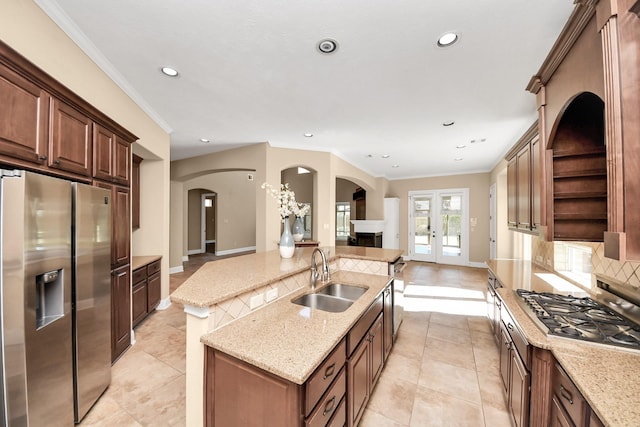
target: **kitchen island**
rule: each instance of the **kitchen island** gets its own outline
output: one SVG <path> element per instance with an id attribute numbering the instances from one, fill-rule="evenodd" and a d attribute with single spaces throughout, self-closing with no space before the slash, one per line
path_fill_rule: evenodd
<path id="1" fill-rule="evenodd" d="M 536 348 L 549 351 L 567 374 L 588 403 L 591 409 L 606 426 L 640 426 L 640 380 L 636 373 L 640 371 L 640 351 L 623 349 L 613 346 L 545 335 L 524 310 L 517 299 L 521 298 L 513 291 L 517 289 L 534 290 L 540 292 L 558 292 L 555 288 L 558 277 L 553 274 L 526 261 L 514 260 L 492 260 L 488 262 L 489 268 L 504 287 L 496 289 L 500 298 L 529 343 Z M 538 376 L 534 371 L 532 375 L 532 393 L 537 390 L 537 384 L 542 384 L 547 378 Z M 539 407 L 531 409 L 532 418 L 539 414 L 534 414 Z M 539 400 L 549 399 L 549 396 L 535 396 Z"/>
<path id="2" fill-rule="evenodd" d="M 297 384 L 301 384 L 308 378 L 390 281 L 389 264 L 401 257 L 402 251 L 360 247 L 324 247 L 333 280 L 367 287 L 368 291 L 343 313 L 326 313 L 290 303 L 295 296 L 309 292 L 309 269 L 314 248 L 298 248 L 292 259 L 281 259 L 277 250 L 226 259 L 205 264 L 171 295 L 171 300 L 184 305 L 187 316 L 187 368 L 186 377 L 187 425 L 202 425 L 204 375 L 205 345 Z M 290 354 L 283 358 L 283 351 Z"/>

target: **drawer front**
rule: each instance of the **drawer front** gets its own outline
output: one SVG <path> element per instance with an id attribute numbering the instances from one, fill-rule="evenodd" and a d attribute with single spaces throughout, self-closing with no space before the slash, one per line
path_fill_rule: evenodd
<path id="1" fill-rule="evenodd" d="M 347 337 L 347 355 L 351 355 L 376 319 L 383 309 L 383 295 L 381 294 L 372 304 L 365 313 L 358 321 L 350 331 Z"/>
<path id="2" fill-rule="evenodd" d="M 147 271 L 145 267 L 141 267 L 133 271 L 132 276 L 132 284 L 134 285 L 146 279 L 147 277 Z"/>
<path id="3" fill-rule="evenodd" d="M 524 336 L 520 331 L 516 325 L 507 309 L 505 304 L 502 304 L 501 309 L 500 316 L 506 327 L 515 347 L 519 354 L 525 366 L 529 370 L 531 370 L 531 361 L 530 348 L 529 344 Z"/>
<path id="4" fill-rule="evenodd" d="M 327 425 L 327 427 L 342 427 L 346 426 L 347 421 L 346 414 L 346 395 L 342 400 L 340 404 L 334 414 L 332 418 Z"/>
<path id="5" fill-rule="evenodd" d="M 575 386 L 562 368 L 558 363 L 555 363 L 552 374 L 553 382 L 553 392 L 557 399 L 566 411 L 569 416 L 576 426 L 583 426 L 586 418 L 586 402 L 579 391 Z"/>
<path id="6" fill-rule="evenodd" d="M 327 393 L 325 395 L 311 415 L 310 415 L 305 424 L 308 427 L 322 427 L 326 426 L 333 415 L 339 408 L 346 390 L 346 378 L 345 369 L 343 369 L 334 383 Z"/>
<path id="7" fill-rule="evenodd" d="M 346 345 L 344 339 L 330 355 L 326 358 L 324 362 L 307 381 L 305 385 L 305 415 L 309 415 L 325 392 L 340 372 L 346 361 Z"/>
<path id="8" fill-rule="evenodd" d="M 147 265 L 147 275 L 150 276 L 155 273 L 159 271 L 160 271 L 161 266 L 161 262 L 162 261 L 158 260 Z"/>

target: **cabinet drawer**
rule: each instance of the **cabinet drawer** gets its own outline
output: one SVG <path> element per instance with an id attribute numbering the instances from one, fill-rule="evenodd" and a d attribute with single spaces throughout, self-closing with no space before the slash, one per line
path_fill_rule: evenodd
<path id="1" fill-rule="evenodd" d="M 134 285 L 146 279 L 147 277 L 147 271 L 145 267 L 141 267 L 133 271 L 132 276 L 132 284 Z"/>
<path id="2" fill-rule="evenodd" d="M 502 304 L 501 311 L 501 319 L 504 323 L 507 329 L 512 341 L 524 364 L 527 369 L 531 371 L 531 357 L 529 344 L 524 336 L 516 325 L 507 309 L 505 304 Z"/>
<path id="3" fill-rule="evenodd" d="M 559 364 L 555 362 L 552 374 L 552 382 L 553 392 L 557 399 L 560 403 L 576 426 L 583 426 L 585 421 L 587 404 L 582 395 Z"/>
<path id="4" fill-rule="evenodd" d="M 327 425 L 332 416 L 339 408 L 346 390 L 346 379 L 345 370 L 342 369 L 337 379 L 316 408 L 305 423 L 306 427 L 323 427 Z"/>
<path id="5" fill-rule="evenodd" d="M 305 415 L 309 415 L 327 389 L 341 370 L 345 363 L 346 357 L 345 349 L 346 347 L 344 339 L 337 347 L 330 356 L 327 357 L 324 362 L 306 382 L 305 391 L 306 398 L 305 401 Z"/>
<path id="6" fill-rule="evenodd" d="M 347 339 L 347 354 L 351 355 L 359 343 L 368 331 L 371 326 L 383 309 L 383 295 L 381 294 L 371 305 L 365 313 L 352 328 L 348 334 Z"/>
<path id="7" fill-rule="evenodd" d="M 342 427 L 346 426 L 347 421 L 346 416 L 346 397 L 342 399 L 340 404 L 334 413 L 332 418 L 327 425 L 327 427 Z"/>
<path id="8" fill-rule="evenodd" d="M 161 265 L 160 260 L 157 260 L 147 265 L 147 275 L 150 276 L 155 273 L 159 271 L 160 271 Z"/>

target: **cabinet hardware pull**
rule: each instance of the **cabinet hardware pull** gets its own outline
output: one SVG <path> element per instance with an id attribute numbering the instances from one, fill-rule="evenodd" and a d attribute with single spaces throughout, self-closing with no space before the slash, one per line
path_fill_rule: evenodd
<path id="1" fill-rule="evenodd" d="M 323 380 L 325 380 L 333 375 L 335 371 L 335 362 L 326 368 L 323 378 Z"/>
<path id="2" fill-rule="evenodd" d="M 327 403 L 323 412 L 323 416 L 325 416 L 329 413 L 330 413 L 334 410 L 336 397 L 334 395 Z"/>
<path id="3" fill-rule="evenodd" d="M 507 327 L 509 330 L 513 330 L 514 329 L 512 324 L 510 322 L 507 326 Z"/>
<path id="4" fill-rule="evenodd" d="M 58 165 L 61 163 L 59 159 L 55 159 L 57 160 L 54 160 L 54 162 L 57 166 Z"/>
<path id="5" fill-rule="evenodd" d="M 39 158 L 39 160 L 43 161 L 47 160 L 47 156 L 45 155 L 41 155 Z"/>
<path id="6" fill-rule="evenodd" d="M 560 392 L 562 397 L 569 401 L 570 404 L 573 404 L 573 401 L 571 393 L 569 393 L 561 384 L 560 386 Z"/>

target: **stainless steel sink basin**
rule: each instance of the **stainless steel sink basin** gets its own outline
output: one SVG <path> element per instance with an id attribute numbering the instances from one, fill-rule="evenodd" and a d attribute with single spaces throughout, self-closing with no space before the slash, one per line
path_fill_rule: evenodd
<path id="1" fill-rule="evenodd" d="M 329 312 L 342 312 L 348 309 L 353 303 L 353 301 L 333 296 L 316 293 L 314 294 L 309 294 L 303 295 L 293 300 L 293 303 L 314 309 L 317 309 Z"/>
<path id="2" fill-rule="evenodd" d="M 333 283 L 317 291 L 317 294 L 329 295 L 354 301 L 364 294 L 368 290 L 365 288 L 355 286 L 337 283 Z"/>

